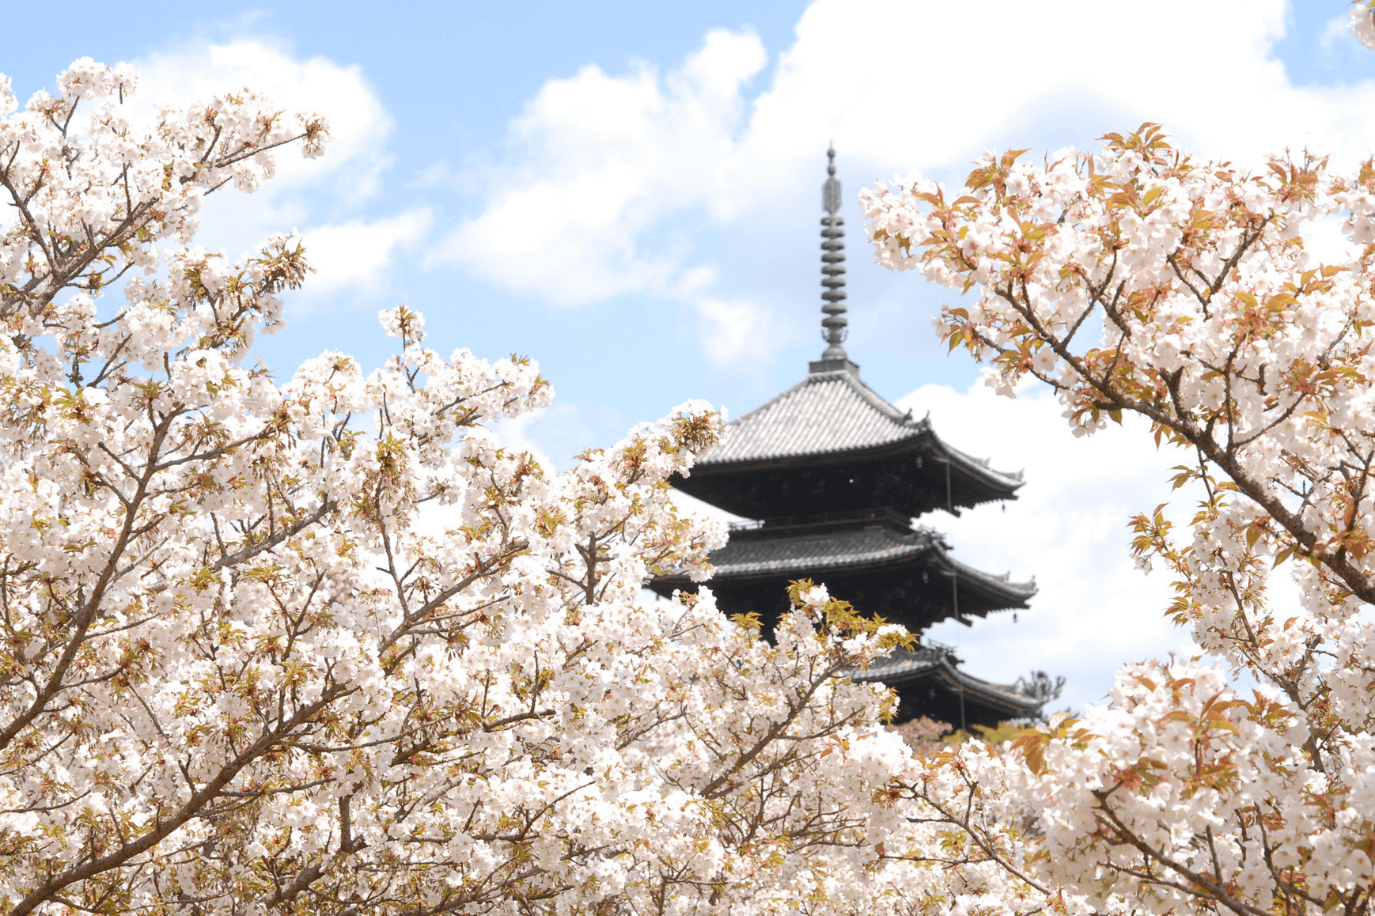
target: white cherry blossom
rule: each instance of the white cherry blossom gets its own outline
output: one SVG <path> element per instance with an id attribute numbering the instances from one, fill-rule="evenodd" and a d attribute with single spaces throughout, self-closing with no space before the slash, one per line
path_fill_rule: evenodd
<path id="1" fill-rule="evenodd" d="M 1074 432 L 1088 435 L 1131 411 L 1148 418 L 1156 439 L 1188 447 L 1197 460 L 1178 469 L 1177 483 L 1198 482 L 1205 495 L 1189 527 L 1176 528 L 1158 507 L 1136 517 L 1134 551 L 1142 567 L 1163 566 L 1174 578 L 1177 598 L 1168 612 L 1207 654 L 1122 669 L 1108 704 L 1024 736 L 1003 752 L 975 748 L 947 756 L 907 792 L 941 806 L 951 824 L 1017 878 L 1049 897 L 1109 911 L 1234 914 L 1367 912 L 1375 884 L 1375 758 L 1370 737 L 1375 707 L 1375 645 L 1369 616 L 1375 588 L 1375 247 L 1371 247 L 1375 160 L 1340 175 L 1311 154 L 1276 157 L 1256 173 L 1179 151 L 1160 127 L 1148 124 L 1093 154 L 1061 151 L 1039 166 L 1021 162 L 1017 151 L 982 157 L 962 189 L 949 191 L 915 176 L 861 195 L 879 262 L 976 295 L 976 305 L 943 309 L 937 324 L 944 339 L 986 363 L 986 381 L 1010 395 L 1028 374 L 1057 389 Z M 1323 263 L 1304 247 L 1306 224 L 1337 219 L 1360 254 L 1340 263 Z M 1297 607 L 1271 600 L 1271 575 L 1292 575 L 1301 594 Z M 1370 29 L 1368 5 L 1355 7 L 1359 32 Z M 1244 693 L 1229 685 L 1239 677 L 1258 686 Z"/>
<path id="2" fill-rule="evenodd" d="M 248 361 L 255 339 L 282 322 L 281 294 L 307 280 L 307 253 L 296 236 L 277 235 L 235 261 L 195 246 L 195 217 L 206 194 L 258 188 L 283 147 L 313 157 L 329 137 L 322 118 L 288 116 L 248 89 L 162 112 L 138 127 L 124 113 L 137 76 L 83 59 L 19 112 L 6 84 L 0 95 L 0 187 L 9 202 L 0 231 L 0 913 L 389 914 L 910 913 L 946 900 L 1017 900 L 1024 911 L 1044 907 L 1037 892 L 990 863 L 967 863 L 954 884 L 922 851 L 946 834 L 928 823 L 929 804 L 906 790 L 926 768 L 884 724 L 893 696 L 845 676 L 908 638 L 802 582 L 773 642 L 717 611 L 709 589 L 671 601 L 645 600 L 646 577 L 673 569 L 705 579 L 722 527 L 676 510 L 667 483 L 718 438 L 722 418 L 703 403 L 684 404 L 557 476 L 528 454 L 503 447 L 492 424 L 549 403 L 553 391 L 532 362 L 429 349 L 419 313 L 399 306 L 379 316 L 399 352 L 369 375 L 349 355 L 328 351 L 280 378 Z"/>

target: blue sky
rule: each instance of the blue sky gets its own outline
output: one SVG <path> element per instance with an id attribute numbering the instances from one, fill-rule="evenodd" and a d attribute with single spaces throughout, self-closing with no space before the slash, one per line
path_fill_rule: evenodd
<path id="1" fill-rule="evenodd" d="M 148 101 L 251 84 L 291 107 L 323 110 L 334 122 L 337 144 L 321 161 L 283 157 L 280 177 L 254 196 L 218 198 L 204 212 L 202 242 L 237 253 L 273 231 L 300 229 L 320 271 L 288 303 L 287 328 L 259 349 L 280 376 L 325 348 L 350 352 L 374 366 L 391 351 L 374 322 L 377 310 L 404 302 L 426 314 L 431 345 L 496 358 L 514 351 L 537 359 L 559 393 L 554 407 L 503 432 L 563 465 L 582 447 L 605 444 L 689 397 L 704 397 L 738 415 L 797 381 L 820 351 L 818 221 L 827 142 L 834 141 L 845 192 L 852 332 L 847 346 L 873 388 L 931 418 L 952 443 L 1028 476 L 1022 499 L 1006 508 L 923 520 L 950 533 L 959 557 L 993 571 L 1036 577 L 1042 589 L 1031 612 L 932 634 L 959 647 L 975 674 L 1010 679 L 1034 666 L 1071 675 L 1066 701 L 1081 706 L 1104 694 L 1117 663 L 1188 646 L 1160 617 L 1168 586 L 1160 574 L 1143 581 L 1126 560 L 1127 516 L 1166 499 L 1165 470 L 1180 459 L 1143 450 L 1126 430 L 1076 442 L 1062 429 L 1054 402 L 1035 392 L 998 402 L 977 386 L 977 367 L 941 351 L 929 319 L 952 295 L 870 263 L 854 195 L 873 180 L 913 170 L 956 181 L 985 147 L 1089 148 L 1101 134 L 1160 120 L 1194 150 L 1247 163 L 1282 147 L 1308 145 L 1346 164 L 1375 149 L 1375 64 L 1343 27 L 1344 3 L 1247 0 L 950 4 L 883 0 L 753 3 L 223 3 L 199 19 L 185 3 L 131 2 L 115 15 L 105 4 L 67 3 L 60 20 L 36 3 L 10 12 L 11 45 L 0 65 L 24 99 L 80 55 L 141 67 Z"/>

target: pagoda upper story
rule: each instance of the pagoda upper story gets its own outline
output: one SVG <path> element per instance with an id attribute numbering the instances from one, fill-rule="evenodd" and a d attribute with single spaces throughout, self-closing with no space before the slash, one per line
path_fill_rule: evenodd
<path id="1" fill-rule="evenodd" d="M 728 544 L 710 556 L 715 571 L 710 584 L 723 608 L 731 612 L 756 611 L 769 623 L 787 609 L 786 584 L 803 577 L 826 583 L 833 594 L 917 633 L 948 618 L 965 624 L 996 611 L 1025 609 L 1036 590 L 1034 584 L 984 572 L 956 560 L 942 534 L 913 522 L 936 508 L 954 513 L 988 502 L 1015 499 L 1022 475 L 1000 472 L 941 441 L 927 419 L 916 421 L 871 390 L 848 368 L 813 372 L 778 397 L 726 425 L 721 443 L 703 456 L 688 477 L 675 477 L 673 486 L 701 500 L 751 521 L 732 525 Z M 650 585 L 664 595 L 691 585 L 685 577 L 667 576 Z"/>
<path id="2" fill-rule="evenodd" d="M 831 149 L 823 193 L 822 246 L 823 352 L 802 380 L 768 402 L 727 424 L 721 442 L 702 456 L 687 477 L 674 477 L 674 487 L 751 522 L 732 526 L 728 543 L 709 557 L 715 570 L 708 584 L 726 613 L 758 612 L 768 632 L 788 606 L 787 583 L 806 578 L 825 583 L 833 595 L 918 633 L 948 618 L 964 623 L 996 611 L 1026 608 L 1036 586 L 978 570 L 955 560 L 942 534 L 913 522 L 936 508 L 956 514 L 984 503 L 1015 499 L 1023 475 L 1000 472 L 941 440 L 926 419 L 916 420 L 867 387 L 843 346 L 847 332 L 840 188 Z M 993 722 L 1035 713 L 1040 704 L 1011 690 L 961 673 L 952 654 L 923 649 L 895 655 L 879 677 L 899 690 L 909 715 L 918 710 L 933 711 L 954 722 Z M 684 576 L 668 575 L 653 580 L 649 587 L 662 595 L 694 587 Z"/>
<path id="3" fill-rule="evenodd" d="M 999 472 L 940 440 L 927 419 L 916 420 L 886 401 L 860 380 L 858 367 L 851 363 L 846 368 L 817 370 L 772 400 L 729 423 L 721 444 L 703 456 L 689 477 L 674 483 L 682 491 L 739 516 L 758 519 L 797 515 L 802 505 L 809 514 L 846 512 L 882 506 L 913 519 L 940 508 L 958 515 L 960 509 L 1013 498 L 1023 475 Z"/>

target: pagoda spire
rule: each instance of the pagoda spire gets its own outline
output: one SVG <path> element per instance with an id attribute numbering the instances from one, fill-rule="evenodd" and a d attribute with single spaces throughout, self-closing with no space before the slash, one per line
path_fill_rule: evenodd
<path id="1" fill-rule="evenodd" d="M 822 205 L 826 215 L 821 218 L 822 304 L 822 336 L 827 345 L 819 360 L 809 363 L 810 373 L 844 370 L 858 375 L 859 367 L 849 360 L 843 345 L 848 333 L 848 326 L 845 284 L 844 221 L 838 214 L 841 204 L 841 183 L 836 177 L 835 151 L 832 144 L 828 150 L 827 178 L 822 187 Z"/>

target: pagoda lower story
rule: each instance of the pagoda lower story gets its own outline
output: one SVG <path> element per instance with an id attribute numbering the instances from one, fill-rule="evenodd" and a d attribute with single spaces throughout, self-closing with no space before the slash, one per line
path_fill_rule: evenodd
<path id="1" fill-rule="evenodd" d="M 1036 586 L 982 572 L 953 559 L 942 535 L 928 528 L 915 528 L 894 510 L 882 508 L 768 520 L 761 523 L 731 526 L 729 543 L 710 557 L 715 571 L 710 585 L 719 602 L 758 613 L 768 629 L 788 610 L 787 584 L 803 577 L 825 582 L 832 593 L 869 613 L 918 631 L 947 618 L 969 625 L 971 617 L 986 617 L 991 611 L 1024 609 Z M 671 576 L 656 580 L 651 587 L 663 595 L 691 585 L 686 578 Z"/>
<path id="2" fill-rule="evenodd" d="M 789 609 L 787 585 L 802 578 L 825 583 L 830 593 L 861 610 L 919 633 L 934 623 L 952 618 L 966 625 L 993 612 L 1027 608 L 1036 586 L 983 572 L 951 558 L 947 541 L 935 530 L 913 526 L 893 510 L 885 508 L 781 518 L 731 527 L 729 543 L 711 555 L 714 572 L 709 584 L 723 613 L 756 613 L 768 634 Z M 954 650 L 927 641 L 910 650 L 899 650 L 867 670 L 853 673 L 857 681 L 881 681 L 898 692 L 900 722 L 922 714 L 962 729 L 1037 716 L 1041 701 L 1020 694 L 1014 686 L 990 682 L 962 672 Z M 684 576 L 665 576 L 650 582 L 651 589 L 664 596 L 696 587 Z"/>
<path id="3" fill-rule="evenodd" d="M 865 670 L 852 673 L 853 680 L 863 682 L 881 682 L 895 691 L 899 699 L 899 722 L 919 715 L 943 722 L 966 732 L 975 725 L 993 726 L 1001 722 L 1033 718 L 1040 714 L 1042 700 L 1020 694 L 1015 685 L 997 684 L 974 677 L 959 669 L 960 660 L 952 648 L 928 642 L 909 650 L 899 650 Z"/>

